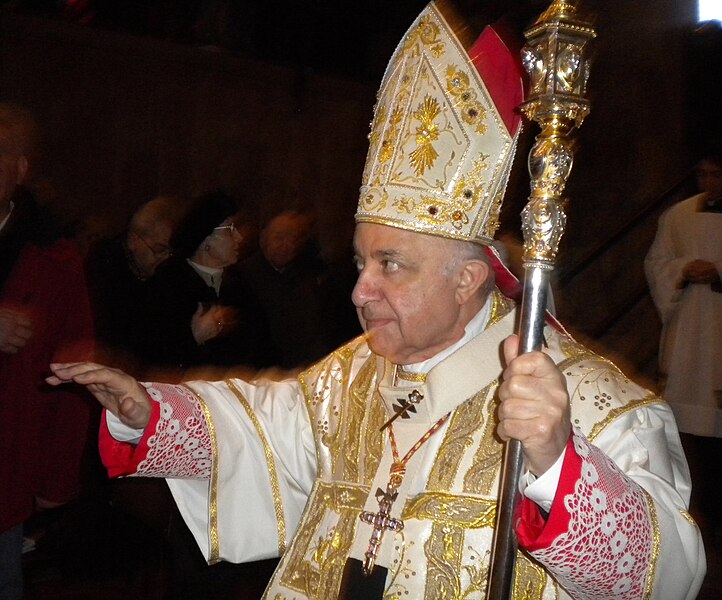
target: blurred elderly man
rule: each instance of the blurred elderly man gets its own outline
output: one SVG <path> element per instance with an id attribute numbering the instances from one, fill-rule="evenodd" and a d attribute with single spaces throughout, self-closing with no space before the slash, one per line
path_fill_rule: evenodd
<path id="1" fill-rule="evenodd" d="M 78 494 L 81 474 L 81 459 L 88 437 L 89 405 L 78 393 L 67 389 L 60 393 L 44 384 L 48 360 L 89 359 L 93 335 L 90 310 L 80 256 L 72 243 L 59 237 L 57 226 L 22 184 L 27 178 L 35 151 L 36 127 L 31 115 L 19 106 L 0 105 L 0 455 L 0 597 L 4 599 L 20 598 L 22 594 L 21 554 L 23 524 L 34 512 L 66 503 Z"/>
<path id="2" fill-rule="evenodd" d="M 105 360 L 110 360 L 134 373 L 138 373 L 140 348 L 143 342 L 135 325 L 141 322 L 148 298 L 148 280 L 152 277 L 159 265 L 171 256 L 170 240 L 178 219 L 180 209 L 178 201 L 169 197 L 159 196 L 141 205 L 132 216 L 126 231 L 116 238 L 98 243 L 86 260 L 86 271 L 95 321 L 96 334 Z"/>
<path id="3" fill-rule="evenodd" d="M 514 598 L 694 598 L 704 576 L 704 554 L 698 530 L 686 511 L 690 480 L 669 406 L 629 381 L 616 368 L 550 325 L 545 331 L 546 351 L 517 355 L 514 304 L 495 287 L 496 258 L 485 250 L 493 237 L 519 126 L 515 110 L 522 98 L 517 65 L 493 30 L 487 29 L 466 52 L 438 5 L 430 4 L 397 48 L 379 93 L 358 210 L 354 244 L 359 277 L 352 296 L 366 335 L 348 343 L 292 380 L 275 383 L 256 381 L 192 382 L 186 385 L 142 384 L 115 370 L 93 364 L 55 365 L 52 383 L 71 380 L 88 385 L 108 411 L 101 450 L 112 475 L 149 474 L 167 477 L 174 496 L 208 561 L 246 561 L 280 554 L 283 558 L 266 592 L 266 598 L 483 598 L 495 522 L 503 440 L 520 439 L 527 469 L 518 486 L 524 495 L 516 526 L 523 553 L 516 562 Z"/>
<path id="4" fill-rule="evenodd" d="M 278 366 L 287 369 L 307 366 L 333 349 L 329 341 L 330 326 L 324 313 L 323 292 L 320 286 L 320 263 L 315 261 L 315 257 L 309 257 L 307 252 L 314 222 L 308 214 L 288 210 L 275 215 L 262 227 L 259 238 L 259 251 L 239 265 L 239 270 L 260 302 L 270 329 L 271 346 Z"/>

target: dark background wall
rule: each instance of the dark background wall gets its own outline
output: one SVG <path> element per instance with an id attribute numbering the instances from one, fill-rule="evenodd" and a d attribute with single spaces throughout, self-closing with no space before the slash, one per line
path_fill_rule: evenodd
<path id="1" fill-rule="evenodd" d="M 188 198 L 219 186 L 240 194 L 263 215 L 290 204 L 316 210 L 322 245 L 330 255 L 341 255 L 349 242 L 375 92 L 386 62 L 407 26 L 412 22 L 424 2 L 307 3 L 302 11 L 291 2 L 207 3 L 245 7 L 233 28 L 218 27 L 229 14 L 186 27 L 181 15 L 164 21 L 162 9 L 180 11 L 178 3 L 155 2 L 155 21 L 138 21 L 127 3 L 125 15 L 63 15 L 5 9 L 0 14 L 0 100 L 24 103 L 38 114 L 45 131 L 39 186 L 45 199 L 60 208 L 68 221 L 99 213 L 118 229 L 137 204 L 161 192 Z M 569 187 L 568 225 L 559 261 L 556 298 L 561 318 L 582 338 L 590 337 L 625 366 L 651 379 L 654 374 L 659 324 L 647 294 L 641 265 L 661 208 L 688 192 L 688 186 L 664 197 L 689 174 L 698 146 L 720 134 L 718 118 L 720 69 L 719 30 L 696 31 L 696 0 L 656 0 L 652 2 L 589 0 L 583 7 L 596 14 L 597 41 L 590 85 L 592 111 L 579 132 L 580 145 Z M 519 153 L 504 215 L 507 228 L 518 228 L 518 215 L 528 194 L 524 150 Z M 547 5 L 536 1 L 514 3 L 516 20 Z M 478 3 L 486 19 L 503 16 L 504 2 Z M 527 125 L 527 149 L 536 130 Z"/>
<path id="2" fill-rule="evenodd" d="M 367 125 L 372 115 L 373 89 L 368 85 L 305 74 L 296 70 L 175 43 L 15 15 L 4 15 L 1 25 L 0 94 L 3 99 L 23 103 L 34 109 L 43 124 L 44 140 L 39 172 L 48 196 L 72 218 L 92 213 L 107 215 L 118 227 L 137 204 L 159 193 L 191 197 L 219 186 L 240 194 L 265 213 L 291 203 L 318 209 L 322 232 L 328 230 L 335 220 L 349 222 L 365 155 Z"/>

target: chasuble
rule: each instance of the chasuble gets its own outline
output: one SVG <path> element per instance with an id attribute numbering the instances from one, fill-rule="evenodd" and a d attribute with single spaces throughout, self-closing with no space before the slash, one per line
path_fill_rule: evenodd
<path id="1" fill-rule="evenodd" d="M 221 560 L 240 562 L 282 555 L 282 560 L 265 597 L 336 599 L 346 558 L 364 559 L 375 526 L 358 515 L 379 513 L 378 491 L 386 490 L 392 459 L 388 432 L 380 427 L 413 398 L 423 397 L 391 425 L 400 455 L 404 455 L 440 417 L 450 415 L 411 457 L 389 515 L 404 527 L 383 530 L 375 562 L 388 569 L 384 598 L 484 598 L 492 539 L 502 446 L 495 436 L 495 392 L 502 369 L 499 344 L 513 331 L 514 313 L 508 301 L 496 293 L 485 330 L 425 374 L 409 373 L 372 354 L 362 337 L 352 341 L 293 380 L 279 382 L 230 380 L 182 385 L 144 384 L 154 403 L 153 418 L 144 432 L 124 431 L 111 414 L 101 436 L 101 450 L 111 475 L 165 476 L 181 511 L 209 563 Z M 624 377 L 616 367 L 553 328 L 546 327 L 547 350 L 565 374 L 572 405 L 573 434 L 563 457 L 557 489 L 543 515 L 535 501 L 523 498 L 518 529 L 521 547 L 514 582 L 514 598 L 694 598 L 706 569 L 699 531 L 686 511 L 689 494 L 689 476 L 669 406 Z"/>

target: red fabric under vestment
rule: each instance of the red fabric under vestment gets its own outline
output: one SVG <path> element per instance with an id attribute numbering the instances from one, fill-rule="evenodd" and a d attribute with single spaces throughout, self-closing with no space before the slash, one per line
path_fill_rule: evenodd
<path id="1" fill-rule="evenodd" d="M 88 428 L 92 405 L 79 388 L 68 386 L 53 389 L 43 381 L 49 374 L 49 362 L 88 359 L 92 354 L 93 327 L 81 260 L 73 244 L 67 241 L 60 241 L 47 247 L 25 246 L 0 294 L 0 307 L 23 311 L 32 319 L 33 336 L 26 346 L 16 354 L 0 354 L 0 532 L 23 522 L 32 514 L 35 496 L 57 503 L 63 503 L 73 498 L 79 490 L 82 457 L 88 438 Z"/>

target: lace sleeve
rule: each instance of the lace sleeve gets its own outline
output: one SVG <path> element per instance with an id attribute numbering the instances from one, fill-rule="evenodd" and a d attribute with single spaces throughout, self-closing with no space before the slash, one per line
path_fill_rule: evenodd
<path id="1" fill-rule="evenodd" d="M 212 444 L 210 427 L 202 405 L 196 396 L 184 385 L 152 384 L 144 384 L 150 398 L 159 404 L 159 416 L 155 430 L 147 439 L 147 455 L 138 465 L 137 474 L 142 476 L 205 479 L 210 478 L 212 462 Z"/>
<path id="2" fill-rule="evenodd" d="M 524 539 L 520 534 L 520 543 L 549 570 L 573 598 L 586 600 L 615 598 L 632 599 L 645 597 L 645 591 L 653 579 L 655 563 L 654 557 L 655 517 L 653 504 L 641 487 L 621 472 L 610 458 L 586 440 L 577 429 L 572 437 L 574 452 L 568 452 L 564 471 L 548 521 L 543 526 L 536 540 Z"/>

